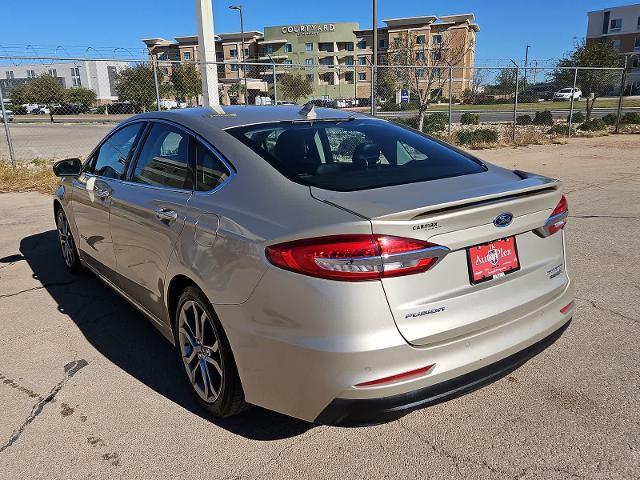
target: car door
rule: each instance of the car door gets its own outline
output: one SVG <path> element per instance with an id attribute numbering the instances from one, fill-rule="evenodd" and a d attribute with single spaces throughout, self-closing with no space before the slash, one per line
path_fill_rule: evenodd
<path id="1" fill-rule="evenodd" d="M 78 246 L 84 261 L 111 281 L 116 281 L 115 271 L 116 265 L 109 220 L 112 197 L 115 186 L 126 174 L 128 163 L 145 126 L 145 122 L 137 122 L 123 127 L 110 134 L 97 149 L 93 152 L 84 166 L 82 174 L 72 181 L 72 209 L 78 233 Z"/>
<path id="2" fill-rule="evenodd" d="M 184 226 L 187 203 L 192 194 L 193 182 L 192 155 L 192 134 L 179 126 L 165 121 L 152 121 L 149 126 L 128 173 L 127 180 L 120 185 L 112 197 L 110 221 L 120 287 L 150 313 L 159 319 L 164 319 L 163 301 L 165 272 L 172 252 Z"/>

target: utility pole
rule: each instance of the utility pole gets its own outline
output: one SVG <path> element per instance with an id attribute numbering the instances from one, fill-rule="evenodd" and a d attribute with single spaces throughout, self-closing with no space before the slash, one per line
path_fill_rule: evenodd
<path id="1" fill-rule="evenodd" d="M 242 56 L 241 54 L 242 64 L 243 62 L 242 68 L 244 83 L 245 90 L 244 94 L 245 100 L 245 105 L 247 104 L 248 94 L 247 82 L 246 71 L 245 47 L 244 36 L 243 13 L 243 5 L 231 5 L 228 9 L 238 10 L 240 15 L 241 40 Z"/>
<path id="2" fill-rule="evenodd" d="M 530 45 L 527 45 L 526 47 L 524 65 L 524 70 L 523 87 L 523 91 L 526 90 L 527 82 L 527 73 L 528 59 L 528 55 L 530 47 Z"/>
<path id="3" fill-rule="evenodd" d="M 372 31 L 373 35 L 372 42 L 373 40 L 372 52 L 373 58 L 371 76 L 371 113 L 374 117 L 376 114 L 377 80 L 378 48 L 377 21 L 377 0 L 372 0 L 372 17 L 373 29 Z"/>
<path id="4" fill-rule="evenodd" d="M 213 108 L 219 108 L 219 103 L 218 80 L 216 59 L 213 21 L 212 0 L 195 0 L 198 36 L 198 46 L 204 103 L 205 106 L 209 106 Z"/>

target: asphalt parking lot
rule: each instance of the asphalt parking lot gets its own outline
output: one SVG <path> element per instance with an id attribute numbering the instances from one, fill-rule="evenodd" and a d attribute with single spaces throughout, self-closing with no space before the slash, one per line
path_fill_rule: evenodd
<path id="1" fill-rule="evenodd" d="M 74 277 L 64 272 L 56 241 L 50 198 L 37 193 L 0 194 L 0 479 L 44 478 L 302 478 L 565 479 L 576 478 L 621 479 L 640 478 L 640 306 L 640 134 L 571 140 L 568 144 L 478 151 L 482 159 L 564 179 L 571 215 L 567 231 L 570 254 L 577 283 L 577 312 L 569 329 L 552 347 L 507 377 L 483 389 L 447 403 L 412 413 L 396 422 L 374 427 L 347 429 L 316 426 L 257 408 L 228 420 L 213 420 L 201 414 L 188 392 L 171 347 L 141 315 L 91 275 Z"/>

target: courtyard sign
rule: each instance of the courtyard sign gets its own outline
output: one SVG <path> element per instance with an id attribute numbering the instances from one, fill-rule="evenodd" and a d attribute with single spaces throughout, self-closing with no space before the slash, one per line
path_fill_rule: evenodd
<path id="1" fill-rule="evenodd" d="M 322 32 L 333 32 L 335 29 L 335 24 L 307 24 L 303 25 L 297 25 L 283 26 L 281 30 L 283 34 L 291 33 L 295 33 L 299 36 L 304 35 L 316 35 Z"/>

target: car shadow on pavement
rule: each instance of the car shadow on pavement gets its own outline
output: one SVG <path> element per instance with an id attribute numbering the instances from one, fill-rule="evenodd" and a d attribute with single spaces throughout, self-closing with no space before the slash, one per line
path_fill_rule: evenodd
<path id="1" fill-rule="evenodd" d="M 210 417 L 200 407 L 192 396 L 173 347 L 143 315 L 95 276 L 87 272 L 79 275 L 71 275 L 64 267 L 55 229 L 21 239 L 20 251 L 33 272 L 33 278 L 38 280 L 57 303 L 59 311 L 69 316 L 93 347 L 113 363 L 161 395 L 206 420 L 233 433 L 250 439 L 266 441 L 292 437 L 299 435 L 314 427 L 313 424 L 257 407 L 251 408 L 239 415 L 225 419 Z"/>

